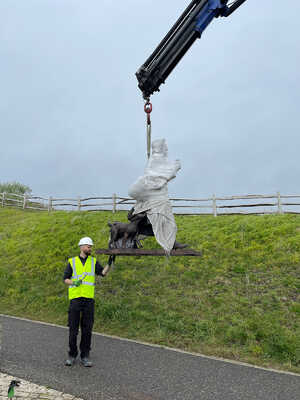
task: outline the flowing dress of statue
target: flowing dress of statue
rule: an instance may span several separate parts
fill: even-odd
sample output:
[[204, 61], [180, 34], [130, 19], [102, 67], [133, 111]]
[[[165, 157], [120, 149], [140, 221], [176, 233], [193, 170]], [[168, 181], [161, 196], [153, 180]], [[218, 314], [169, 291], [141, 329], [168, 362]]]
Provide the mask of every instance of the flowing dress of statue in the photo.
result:
[[181, 167], [179, 160], [171, 161], [168, 160], [168, 149], [165, 139], [160, 139], [152, 142], [152, 153], [147, 163], [143, 176], [140, 176], [134, 184], [129, 189], [129, 195], [136, 200], [133, 213], [134, 215], [139, 213], [146, 212], [148, 219], [151, 223], [154, 235], [158, 243], [163, 247], [168, 255], [173, 248], [176, 238], [177, 228], [168, 194], [168, 182], [176, 177], [176, 174]]

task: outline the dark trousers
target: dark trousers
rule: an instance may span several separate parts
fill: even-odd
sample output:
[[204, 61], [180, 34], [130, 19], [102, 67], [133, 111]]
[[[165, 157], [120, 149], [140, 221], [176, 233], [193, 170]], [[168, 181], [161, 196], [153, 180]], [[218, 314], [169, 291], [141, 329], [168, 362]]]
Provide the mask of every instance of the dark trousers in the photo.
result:
[[81, 357], [88, 357], [91, 347], [91, 343], [92, 331], [94, 320], [94, 299], [79, 297], [81, 298], [72, 299], [70, 302], [68, 314], [69, 336], [69, 356], [74, 357], [78, 356], [77, 341], [78, 332], [80, 325], [81, 332], [81, 336], [80, 347]]

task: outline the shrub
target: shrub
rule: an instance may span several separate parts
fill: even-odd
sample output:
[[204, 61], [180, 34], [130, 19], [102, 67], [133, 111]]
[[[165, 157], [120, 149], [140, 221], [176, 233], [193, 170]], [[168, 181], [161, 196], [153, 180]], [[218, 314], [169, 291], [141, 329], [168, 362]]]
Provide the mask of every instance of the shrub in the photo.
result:
[[31, 194], [32, 191], [30, 187], [15, 181], [16, 182], [12, 182], [0, 183], [0, 193], [6, 192], [4, 193], [10, 193], [22, 195], [27, 194]]

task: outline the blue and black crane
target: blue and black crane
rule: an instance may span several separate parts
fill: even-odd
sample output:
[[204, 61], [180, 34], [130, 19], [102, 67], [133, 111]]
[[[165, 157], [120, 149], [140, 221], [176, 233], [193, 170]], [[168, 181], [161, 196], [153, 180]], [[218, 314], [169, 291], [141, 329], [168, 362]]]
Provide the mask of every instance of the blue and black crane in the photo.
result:
[[144, 64], [140, 67], [136, 73], [139, 87], [143, 94], [144, 99], [148, 100], [153, 93], [160, 90], [160, 85], [165, 82], [167, 78], [189, 49], [197, 39], [201, 38], [202, 34], [207, 27], [215, 18], [224, 17], [228, 17], [242, 5], [247, 0], [237, 0], [233, 1], [227, 0], [193, 0], [184, 11], [176, 22]]
[[151, 137], [151, 123], [150, 114], [152, 110], [152, 105], [150, 102], [150, 97], [154, 92], [159, 91], [160, 85], [165, 82], [167, 78], [189, 49], [197, 39], [201, 38], [202, 34], [207, 27], [215, 18], [224, 17], [228, 17], [248, 0], [193, 0], [187, 7], [179, 18], [143, 65], [137, 70], [136, 75], [138, 82], [138, 86], [142, 92], [145, 101], [144, 110], [147, 115], [147, 156], [150, 157]]

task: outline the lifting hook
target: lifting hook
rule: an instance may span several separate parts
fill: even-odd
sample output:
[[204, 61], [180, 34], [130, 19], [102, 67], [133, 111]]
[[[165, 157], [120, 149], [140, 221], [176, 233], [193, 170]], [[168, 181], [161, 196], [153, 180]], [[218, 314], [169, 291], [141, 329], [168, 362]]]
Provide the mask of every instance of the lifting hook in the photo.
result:
[[149, 98], [147, 98], [144, 106], [144, 110], [147, 115], [146, 127], [147, 133], [147, 155], [148, 159], [150, 158], [151, 144], [151, 120], [150, 115], [152, 111], [152, 103], [151, 103]]

